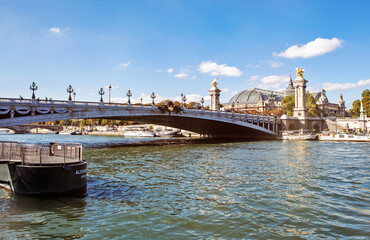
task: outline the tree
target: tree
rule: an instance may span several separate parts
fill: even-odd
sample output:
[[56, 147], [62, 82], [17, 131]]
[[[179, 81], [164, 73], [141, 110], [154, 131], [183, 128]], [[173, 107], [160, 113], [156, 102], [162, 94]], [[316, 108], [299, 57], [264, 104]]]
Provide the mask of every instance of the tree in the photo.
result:
[[358, 117], [360, 116], [360, 112], [361, 102], [360, 100], [355, 100], [352, 105], [352, 109], [349, 110], [349, 115], [352, 117]]
[[310, 94], [307, 91], [306, 96], [306, 105], [308, 112], [307, 111], [308, 117], [319, 117], [321, 113], [321, 111], [317, 105], [316, 103], [316, 99]]
[[289, 95], [282, 99], [281, 103], [284, 110], [287, 116], [293, 116], [294, 112], [295, 102], [295, 95], [293, 94], [294, 95]]
[[[319, 117], [321, 113], [321, 111], [317, 105], [316, 103], [316, 99], [310, 94], [307, 91], [306, 96], [306, 107], [308, 112], [308, 117]], [[294, 95], [289, 95], [284, 98], [281, 103], [284, 110], [287, 115], [288, 116], [292, 116], [294, 115], [295, 101], [295, 95], [293, 94]]]
[[368, 89], [367, 89], [362, 92], [362, 101], [364, 110], [368, 117], [370, 117], [370, 90]]
[[188, 105], [187, 103], [188, 108], [190, 109], [194, 109], [198, 107], [199, 103], [192, 101], [191, 102], [190, 101]]

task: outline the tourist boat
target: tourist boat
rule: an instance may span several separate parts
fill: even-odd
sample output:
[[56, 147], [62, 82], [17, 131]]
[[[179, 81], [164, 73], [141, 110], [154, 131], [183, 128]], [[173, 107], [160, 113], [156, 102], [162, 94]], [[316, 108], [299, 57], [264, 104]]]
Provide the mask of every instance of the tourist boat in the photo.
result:
[[59, 132], [60, 135], [82, 135], [82, 132], [74, 131], [67, 130]]
[[144, 127], [127, 127], [126, 129], [125, 127], [124, 136], [127, 137], [155, 137], [155, 133], [148, 128]]
[[316, 140], [317, 138], [317, 134], [315, 134], [311, 131], [304, 131], [302, 128], [301, 130], [297, 130], [287, 131], [282, 132], [280, 137], [278, 137], [278, 139], [283, 140]]
[[155, 132], [155, 136], [160, 137], [183, 137], [183, 134], [182, 134], [180, 129], [167, 128], [163, 129], [161, 128], [157, 128]]
[[0, 129], [0, 134], [13, 134], [16, 133], [12, 130], [8, 129], [2, 129], [4, 128]]
[[321, 141], [345, 141], [364, 142], [370, 142], [370, 135], [360, 135], [356, 134], [338, 133], [333, 132], [329, 133], [326, 133], [320, 134], [319, 139]]
[[58, 134], [59, 132], [60, 131], [55, 131], [47, 129], [37, 128], [36, 128], [29, 130], [30, 133], [37, 134]]
[[59, 195], [82, 194], [86, 193], [86, 184], [87, 186], [86, 175], [87, 163], [82, 158], [82, 147], [80, 144], [60, 143], [50, 143], [50, 145], [37, 145], [25, 144], [14, 142], [0, 142], [0, 182], [2, 186], [10, 190], [17, 195]]

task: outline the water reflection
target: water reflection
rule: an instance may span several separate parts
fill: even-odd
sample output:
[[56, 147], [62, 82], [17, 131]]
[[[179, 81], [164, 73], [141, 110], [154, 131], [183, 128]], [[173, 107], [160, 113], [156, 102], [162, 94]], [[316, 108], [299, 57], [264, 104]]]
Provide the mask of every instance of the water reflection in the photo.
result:
[[[367, 152], [361, 148], [368, 146], [315, 142], [261, 142], [201, 144], [155, 147], [139, 147], [93, 148], [85, 149], [84, 153], [88, 163], [88, 183], [87, 196], [82, 199], [45, 199], [41, 200], [9, 199], [2, 197], [0, 205], [0, 228], [7, 238], [49, 238], [58, 236], [62, 238], [74, 238], [177, 239], [316, 239], [322, 238], [326, 239], [365, 238], [369, 235], [368, 226], [369, 213], [367, 204], [369, 195], [368, 186], [369, 158]], [[362, 149], [354, 151], [358, 146]]]
[[82, 227], [76, 226], [76, 223], [81, 222], [86, 214], [85, 210], [86, 202], [84, 198], [53, 198], [31, 197], [24, 197], [14, 196], [12, 197], [4, 198], [2, 202], [2, 206], [0, 214], [0, 228], [6, 230], [8, 238], [53, 238], [57, 237], [66, 238], [78, 238], [83, 237]]

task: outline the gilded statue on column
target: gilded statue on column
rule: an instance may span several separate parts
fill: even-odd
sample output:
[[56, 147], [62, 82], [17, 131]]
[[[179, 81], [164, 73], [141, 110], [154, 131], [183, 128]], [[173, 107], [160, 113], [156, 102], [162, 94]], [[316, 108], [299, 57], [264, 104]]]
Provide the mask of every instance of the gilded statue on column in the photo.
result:
[[304, 73], [304, 69], [302, 67], [300, 68], [296, 68], [297, 79], [304, 79], [302, 74]]
[[219, 78], [217, 78], [213, 80], [212, 85], [213, 87], [217, 89], [218, 79]]

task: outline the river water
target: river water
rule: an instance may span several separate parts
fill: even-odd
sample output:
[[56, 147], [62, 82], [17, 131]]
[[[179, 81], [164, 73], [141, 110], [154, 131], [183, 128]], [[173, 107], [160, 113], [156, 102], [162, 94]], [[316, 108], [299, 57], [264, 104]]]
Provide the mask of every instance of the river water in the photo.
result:
[[107, 239], [370, 239], [370, 183], [369, 170], [370, 162], [370, 143], [350, 143], [307, 141], [271, 141], [193, 144], [162, 146], [119, 147], [120, 144], [138, 140], [114, 137], [40, 135], [1, 135], [0, 140], [14, 140], [28, 142], [41, 142], [57, 141], [80, 142], [85, 145], [84, 157], [88, 162], [88, 194], [82, 198], [54, 198], [12, 197], [4, 190], [0, 190], [0, 238], [9, 239], [35, 238], [40, 239], [58, 238]]

